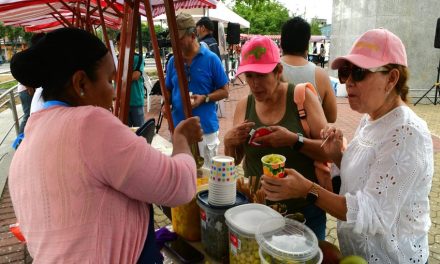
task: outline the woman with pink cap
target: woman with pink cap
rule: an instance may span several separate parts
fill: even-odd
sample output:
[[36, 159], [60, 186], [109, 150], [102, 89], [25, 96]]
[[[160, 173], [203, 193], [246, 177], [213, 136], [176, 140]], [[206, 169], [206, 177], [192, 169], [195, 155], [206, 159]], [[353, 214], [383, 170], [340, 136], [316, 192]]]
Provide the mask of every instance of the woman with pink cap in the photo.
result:
[[[318, 99], [311, 91], [307, 90], [304, 105], [307, 112], [307, 122], [310, 126], [311, 136], [316, 140], [303, 138], [304, 131], [298, 114], [298, 110], [293, 97], [294, 85], [286, 83], [281, 81], [283, 69], [280, 59], [279, 48], [270, 38], [262, 36], [256, 36], [247, 42], [242, 48], [241, 59], [237, 74], [244, 73], [252, 93], [237, 104], [234, 117], [234, 128], [227, 132], [224, 138], [226, 154], [235, 158], [237, 165], [244, 159], [243, 168], [246, 177], [255, 176], [259, 179], [263, 172], [261, 158], [265, 155], [274, 153], [286, 156], [286, 167], [294, 168], [299, 171], [312, 182], [317, 182], [314, 166], [314, 160], [326, 161], [325, 155], [320, 148], [320, 131], [327, 125], [324, 113]], [[275, 205], [283, 213], [289, 214], [297, 212], [304, 214], [307, 224], [315, 233], [319, 239], [325, 239], [325, 231], [326, 219], [325, 212], [308, 201], [303, 199], [286, 199], [277, 200]], [[249, 133], [252, 128], [256, 130], [261, 127], [267, 127], [272, 134], [256, 138], [253, 142], [249, 143]]]
[[[340, 248], [344, 255], [360, 255], [370, 263], [426, 263], [429, 255], [428, 232], [431, 224], [428, 194], [431, 188], [433, 172], [433, 146], [431, 136], [425, 121], [419, 118], [406, 104], [408, 91], [407, 80], [408, 76], [406, 52], [403, 43], [396, 35], [385, 29], [374, 29], [366, 32], [355, 42], [349, 54], [335, 59], [331, 65], [333, 69], [337, 69], [340, 82], [346, 84], [350, 107], [357, 112], [365, 114], [361, 121], [353, 139], [344, 152], [341, 151], [343, 133], [342, 130], [329, 126], [322, 130], [321, 137], [325, 142], [323, 149], [341, 171], [342, 184], [339, 196], [327, 191], [301, 176], [297, 171], [287, 169], [291, 187], [288, 197], [298, 197], [315, 196], [315, 204], [338, 219], [338, 236]], [[264, 177], [263, 187], [268, 197], [273, 200], [283, 199], [287, 196], [284, 191], [280, 196], [281, 187], [277, 181]]]

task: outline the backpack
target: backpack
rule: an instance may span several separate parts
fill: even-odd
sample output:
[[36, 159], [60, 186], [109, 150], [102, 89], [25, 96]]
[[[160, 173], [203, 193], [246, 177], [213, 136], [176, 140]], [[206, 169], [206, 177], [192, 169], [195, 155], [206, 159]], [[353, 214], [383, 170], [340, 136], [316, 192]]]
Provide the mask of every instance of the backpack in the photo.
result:
[[[299, 117], [306, 136], [307, 138], [311, 138], [310, 135], [310, 128], [307, 122], [307, 112], [304, 106], [305, 99], [306, 89], [308, 89], [314, 93], [317, 97], [317, 93], [314, 87], [311, 83], [301, 83], [296, 85], [294, 91], [294, 101], [297, 105]], [[317, 178], [319, 185], [328, 190], [333, 192], [332, 181], [330, 171], [330, 163], [324, 162], [314, 161], [315, 170], [315, 174]]]

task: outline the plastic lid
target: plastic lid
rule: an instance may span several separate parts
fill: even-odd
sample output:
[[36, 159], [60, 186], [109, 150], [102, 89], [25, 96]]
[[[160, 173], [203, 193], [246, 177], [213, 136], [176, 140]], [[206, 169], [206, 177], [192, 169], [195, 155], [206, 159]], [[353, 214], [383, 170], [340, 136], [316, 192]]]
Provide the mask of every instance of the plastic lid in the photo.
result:
[[215, 209], [223, 209], [223, 210], [240, 205], [249, 203], [248, 202], [248, 200], [245, 195], [240, 192], [237, 191], [236, 197], [236, 201], [234, 204], [230, 205], [220, 206], [216, 206], [208, 203], [208, 190], [204, 190], [206, 191], [202, 191], [197, 194], [197, 199], [200, 205], [210, 208]]
[[317, 261], [312, 263], [318, 263], [319, 257], [319, 249], [317, 237], [310, 228], [295, 220], [283, 218], [271, 218], [273, 219], [268, 219], [260, 224], [257, 229], [256, 235], [256, 239], [261, 248], [270, 255], [275, 258], [282, 261], [290, 261], [288, 260], [303, 262], [315, 259]]
[[226, 224], [231, 228], [238, 232], [248, 236], [254, 236], [260, 223], [265, 220], [273, 218], [278, 219], [283, 219], [282, 215], [277, 212], [271, 208], [267, 206], [260, 204], [254, 204], [247, 204], [235, 207], [230, 209], [225, 212]]

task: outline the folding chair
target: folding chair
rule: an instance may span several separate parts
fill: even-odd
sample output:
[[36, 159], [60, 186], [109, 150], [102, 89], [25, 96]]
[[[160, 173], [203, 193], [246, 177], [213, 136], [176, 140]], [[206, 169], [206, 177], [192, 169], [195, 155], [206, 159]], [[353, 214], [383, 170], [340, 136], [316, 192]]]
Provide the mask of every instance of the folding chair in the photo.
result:
[[155, 119], [153, 118], [151, 118], [145, 122], [135, 133], [137, 134], [135, 135], [141, 136], [145, 138], [149, 144], [151, 144], [154, 136], [155, 134]]

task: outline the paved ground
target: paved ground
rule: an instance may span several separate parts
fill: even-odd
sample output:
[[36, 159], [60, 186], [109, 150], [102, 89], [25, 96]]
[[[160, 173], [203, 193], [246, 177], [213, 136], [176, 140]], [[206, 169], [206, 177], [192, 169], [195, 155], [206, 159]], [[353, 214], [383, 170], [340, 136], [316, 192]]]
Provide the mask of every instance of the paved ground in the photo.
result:
[[[440, 139], [436, 136], [440, 136], [440, 116], [438, 113], [440, 106], [428, 105], [419, 105], [412, 107], [416, 113], [427, 121], [432, 132], [435, 148], [435, 172], [432, 190], [430, 195], [432, 226], [429, 233], [430, 255], [429, 264], [440, 263], [440, 170], [437, 169], [440, 164]], [[0, 201], [0, 263], [21, 263], [30, 262], [30, 258], [26, 256], [24, 248], [8, 231], [8, 225], [16, 221], [12, 206], [7, 188], [3, 192]], [[245, 97], [249, 92], [248, 86], [243, 85], [231, 86], [229, 99], [224, 103], [224, 107], [220, 121], [220, 138], [222, 139], [226, 131], [232, 127], [233, 112], [236, 104], [239, 99]], [[342, 128], [349, 141], [352, 137], [361, 115], [350, 110], [347, 99], [343, 98], [338, 98], [338, 120], [335, 125]], [[327, 240], [337, 244], [335, 225], [335, 220], [330, 216], [327, 225], [328, 229]], [[153, 96], [151, 110], [147, 117], [157, 117], [159, 112], [160, 100], [159, 96]], [[164, 226], [170, 222], [162, 215], [156, 215], [156, 226]], [[170, 138], [167, 128], [166, 119], [163, 123], [159, 133], [166, 138]], [[223, 154], [223, 147], [221, 147], [219, 152]]]

